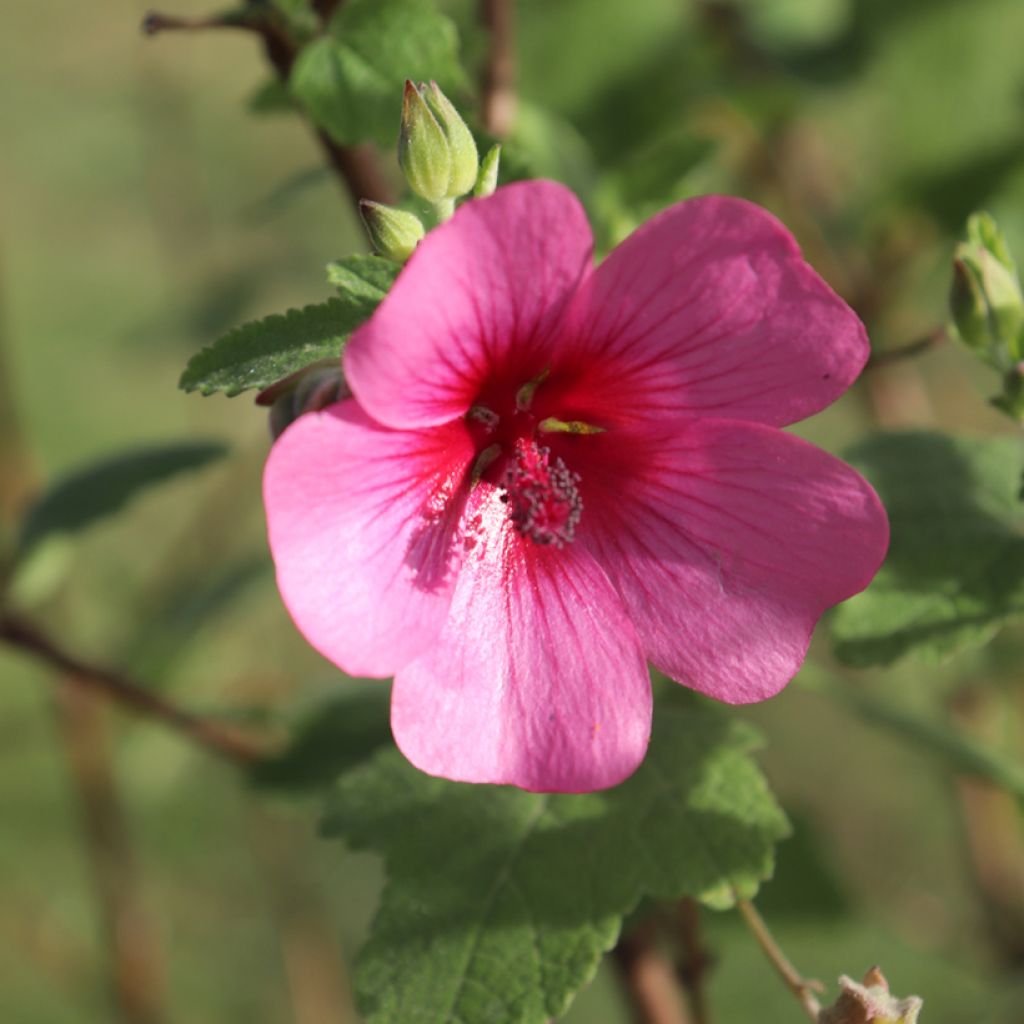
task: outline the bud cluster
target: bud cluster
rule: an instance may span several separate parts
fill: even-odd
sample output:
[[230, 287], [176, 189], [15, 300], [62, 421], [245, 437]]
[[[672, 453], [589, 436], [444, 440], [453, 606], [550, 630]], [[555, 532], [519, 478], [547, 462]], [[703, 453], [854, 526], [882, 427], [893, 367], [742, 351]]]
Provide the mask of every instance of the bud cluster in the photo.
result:
[[954, 255], [950, 305], [957, 336], [977, 355], [1004, 376], [1004, 392], [993, 401], [997, 407], [1018, 419], [1024, 419], [1024, 297], [1017, 269], [1004, 237], [992, 217], [986, 213], [975, 213], [968, 219], [967, 240], [958, 245]]
[[[492, 194], [497, 185], [501, 146], [492, 146], [481, 163], [472, 133], [450, 101], [434, 82], [416, 84], [406, 80], [398, 150], [399, 162], [407, 182], [414, 193], [431, 204], [438, 220], [448, 219], [454, 211], [455, 200], [471, 192], [478, 199]], [[372, 246], [377, 254], [398, 263], [407, 262], [426, 231], [419, 217], [411, 212], [364, 199], [359, 202], [360, 215]]]

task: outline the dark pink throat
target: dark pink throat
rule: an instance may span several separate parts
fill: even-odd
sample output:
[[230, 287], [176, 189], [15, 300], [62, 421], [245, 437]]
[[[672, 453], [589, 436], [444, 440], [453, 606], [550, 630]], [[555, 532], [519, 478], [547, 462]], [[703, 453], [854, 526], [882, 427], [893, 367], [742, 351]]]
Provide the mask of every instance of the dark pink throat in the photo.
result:
[[538, 544], [560, 547], [572, 542], [583, 511], [579, 488], [580, 478], [552, 448], [570, 458], [577, 444], [588, 445], [585, 435], [600, 433], [604, 428], [569, 418], [561, 419], [565, 384], [552, 380], [545, 370], [523, 383], [516, 380], [506, 388], [491, 384], [467, 413], [467, 422], [476, 440], [478, 454], [473, 470], [473, 482], [486, 481], [501, 491], [501, 500], [506, 504], [510, 522], [520, 534]]

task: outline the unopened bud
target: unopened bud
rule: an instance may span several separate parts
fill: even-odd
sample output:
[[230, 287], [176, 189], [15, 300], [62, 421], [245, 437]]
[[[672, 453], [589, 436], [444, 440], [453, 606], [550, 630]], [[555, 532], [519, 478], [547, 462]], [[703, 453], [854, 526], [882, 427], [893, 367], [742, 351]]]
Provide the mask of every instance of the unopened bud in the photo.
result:
[[431, 81], [423, 91], [427, 104], [444, 132], [448, 143], [451, 159], [451, 176], [446, 197], [454, 199], [469, 193], [473, 188], [477, 180], [479, 160], [475, 141], [468, 127], [454, 106], [435, 83]]
[[417, 217], [409, 212], [364, 199], [359, 202], [359, 212], [370, 241], [376, 253], [396, 263], [406, 262], [424, 235], [424, 227]]
[[350, 397], [351, 393], [344, 378], [340, 360], [336, 358], [319, 361], [292, 374], [259, 393], [256, 399], [258, 405], [270, 407], [269, 421], [272, 437], [277, 439], [292, 422], [305, 413], [321, 410], [334, 403]]
[[479, 174], [475, 185], [473, 195], [478, 198], [483, 198], [493, 194], [497, 186], [501, 151], [501, 144], [495, 144], [490, 148], [481, 162]]
[[988, 214], [975, 214], [968, 221], [968, 240], [958, 245], [955, 251], [950, 299], [951, 313], [960, 338], [990, 364], [1004, 372], [1020, 360], [1024, 317], [1024, 299], [1015, 266], [1005, 241], [993, 219]]
[[455, 199], [471, 190], [476, 180], [478, 168], [478, 155], [472, 135], [454, 107], [434, 83], [418, 86], [407, 80], [403, 100], [402, 121], [399, 142], [399, 163], [412, 191], [432, 203]]

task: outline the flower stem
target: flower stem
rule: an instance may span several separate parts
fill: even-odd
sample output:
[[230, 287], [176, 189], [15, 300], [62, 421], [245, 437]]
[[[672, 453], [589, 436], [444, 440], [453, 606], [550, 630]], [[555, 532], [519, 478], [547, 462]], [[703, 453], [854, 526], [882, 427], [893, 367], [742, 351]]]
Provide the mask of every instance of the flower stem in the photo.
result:
[[821, 1008], [820, 1003], [813, 993], [822, 989], [820, 983], [803, 977], [790, 962], [772, 935], [765, 922], [751, 902], [744, 900], [737, 900], [736, 906], [754, 937], [784, 983], [797, 998], [809, 1019], [817, 1024]]

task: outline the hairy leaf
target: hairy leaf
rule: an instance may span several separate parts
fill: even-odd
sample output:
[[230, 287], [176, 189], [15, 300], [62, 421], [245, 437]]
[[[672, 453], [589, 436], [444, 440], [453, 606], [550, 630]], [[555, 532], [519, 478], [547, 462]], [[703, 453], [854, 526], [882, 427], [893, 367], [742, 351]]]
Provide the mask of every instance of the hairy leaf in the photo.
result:
[[370, 140], [391, 146], [397, 141], [404, 79], [435, 79], [445, 88], [458, 87], [464, 78], [457, 57], [458, 42], [455, 25], [428, 0], [348, 0], [332, 18], [329, 34], [311, 43], [300, 53], [292, 72], [290, 83], [294, 95], [304, 104], [314, 121], [341, 144], [352, 144]]
[[69, 534], [82, 530], [101, 518], [116, 512], [140, 491], [184, 471], [197, 468], [225, 454], [225, 446], [216, 442], [186, 442], [150, 447], [123, 453], [76, 470], [58, 481], [30, 508], [22, 524], [16, 547], [16, 558], [22, 559], [46, 538], [58, 534]]
[[348, 334], [368, 318], [383, 297], [398, 271], [396, 266], [376, 257], [355, 256], [335, 263], [332, 279], [339, 288], [339, 297], [320, 304], [251, 322], [233, 330], [190, 360], [178, 384], [182, 389], [207, 395], [220, 391], [231, 397], [251, 388], [262, 389], [320, 360], [338, 358]]
[[964, 439], [924, 432], [878, 434], [847, 455], [877, 488], [889, 514], [893, 537], [886, 562], [869, 588], [840, 607], [833, 620], [836, 653], [843, 661], [858, 665], [886, 664], [912, 650], [935, 658], [985, 643], [1008, 618], [1024, 613], [1024, 538], [1021, 534], [1021, 482], [1024, 471], [1024, 446], [1015, 438]]
[[337, 288], [342, 295], [369, 302], [378, 303], [384, 298], [398, 274], [400, 266], [391, 261], [374, 255], [352, 255], [327, 264], [327, 273], [328, 281]]
[[369, 942], [360, 958], [356, 989], [370, 1024], [460, 1022], [464, 1024], [541, 1024], [563, 1013], [575, 992], [593, 976], [602, 953], [614, 945], [623, 918], [643, 896], [671, 899], [691, 894], [718, 908], [728, 906], [737, 896], [750, 897], [772, 870], [774, 842], [787, 832], [787, 823], [749, 753], [757, 740], [748, 728], [717, 715], [660, 708], [647, 760], [630, 780], [613, 790], [587, 795], [533, 794], [506, 787], [462, 785], [431, 778], [416, 771], [393, 750], [342, 777], [325, 822], [325, 832], [384, 855], [389, 878]]

